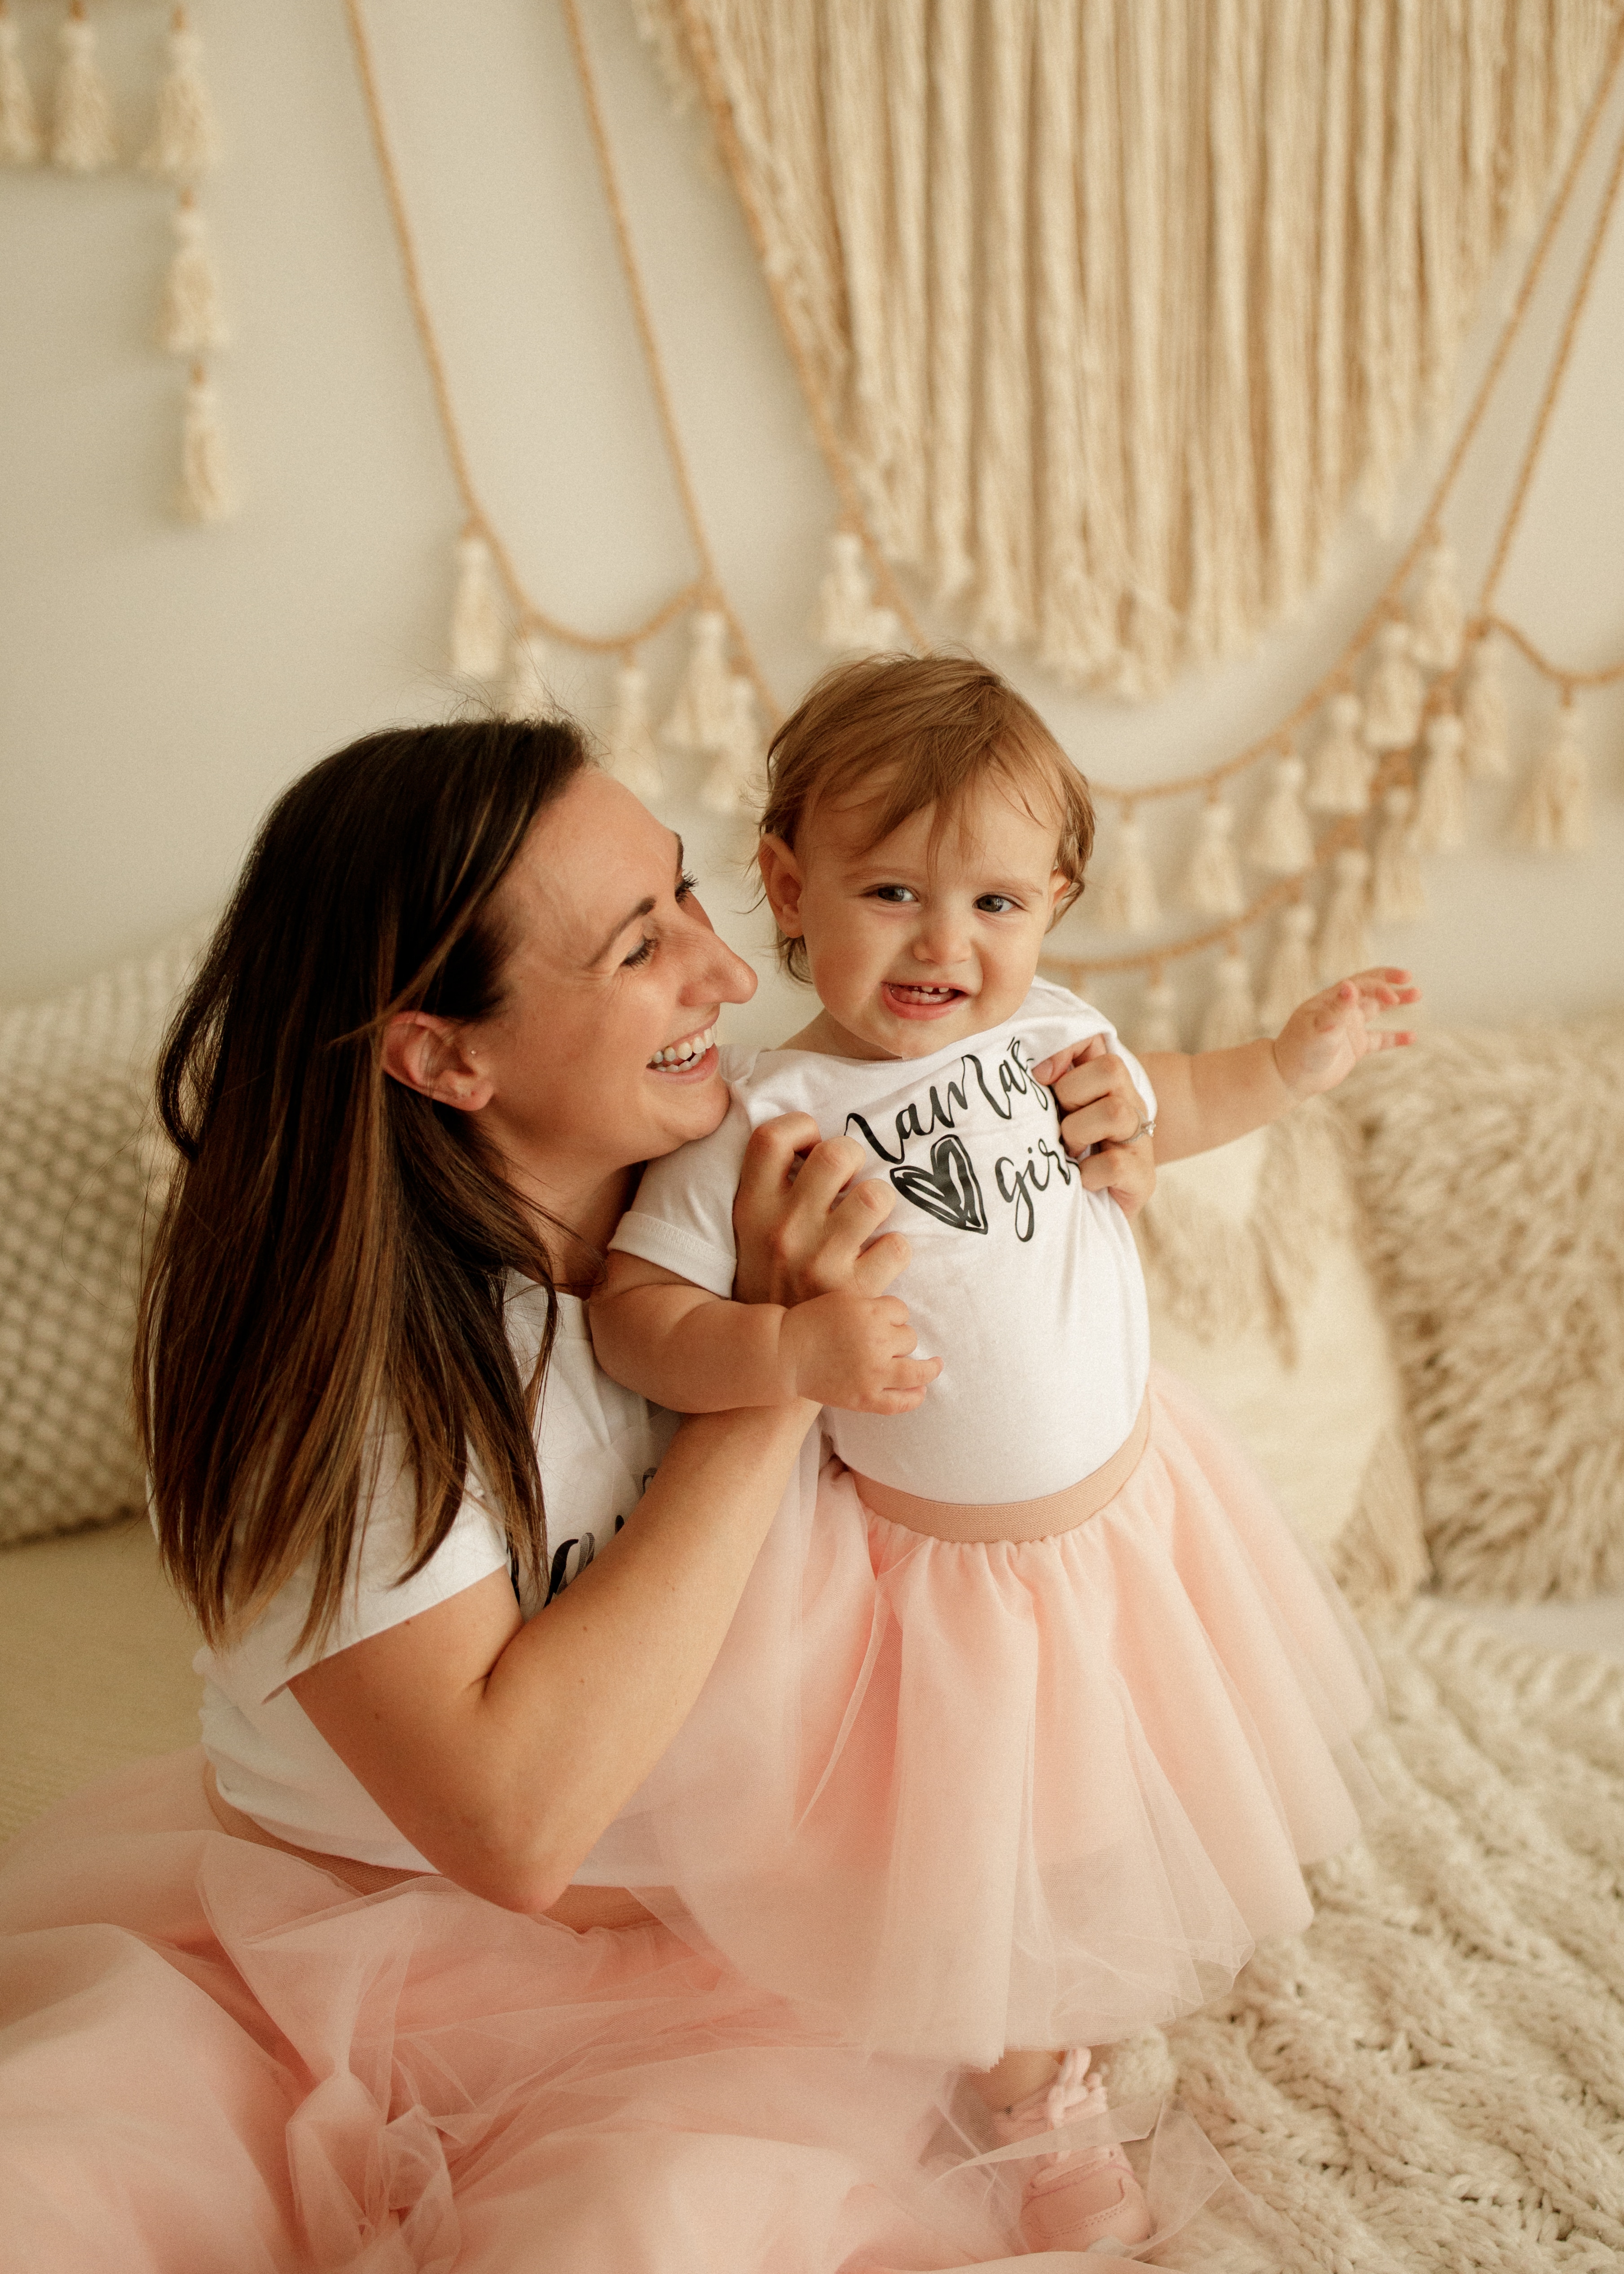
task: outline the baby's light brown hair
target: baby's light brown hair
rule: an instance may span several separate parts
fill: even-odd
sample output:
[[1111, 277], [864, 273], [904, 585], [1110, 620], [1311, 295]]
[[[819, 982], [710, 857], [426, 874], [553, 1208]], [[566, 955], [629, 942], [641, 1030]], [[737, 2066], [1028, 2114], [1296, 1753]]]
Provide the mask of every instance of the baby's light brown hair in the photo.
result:
[[[767, 794], [760, 830], [794, 848], [798, 832], [816, 804], [859, 796], [871, 785], [872, 825], [868, 843], [875, 846], [915, 812], [935, 806], [937, 830], [948, 825], [972, 789], [994, 779], [1036, 819], [1055, 821], [1058, 838], [1056, 867], [1070, 882], [1055, 912], [1056, 919], [1080, 894], [1094, 832], [1094, 815], [1086, 783], [1032, 706], [996, 673], [970, 657], [937, 651], [921, 656], [881, 655], [838, 665], [819, 680], [773, 737], [767, 757]], [[805, 943], [778, 935], [778, 953], [793, 976], [808, 977]]]

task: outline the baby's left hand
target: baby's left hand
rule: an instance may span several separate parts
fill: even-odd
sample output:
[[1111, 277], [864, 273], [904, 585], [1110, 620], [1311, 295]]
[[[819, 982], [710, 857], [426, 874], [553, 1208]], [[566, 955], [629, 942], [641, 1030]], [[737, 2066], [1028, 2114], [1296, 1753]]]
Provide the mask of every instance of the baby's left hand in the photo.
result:
[[1377, 1029], [1369, 1021], [1381, 1011], [1420, 1000], [1420, 991], [1407, 970], [1386, 967], [1369, 969], [1323, 990], [1297, 1006], [1272, 1045], [1279, 1075], [1296, 1098], [1304, 1099], [1335, 1088], [1365, 1055], [1412, 1043], [1414, 1032]]

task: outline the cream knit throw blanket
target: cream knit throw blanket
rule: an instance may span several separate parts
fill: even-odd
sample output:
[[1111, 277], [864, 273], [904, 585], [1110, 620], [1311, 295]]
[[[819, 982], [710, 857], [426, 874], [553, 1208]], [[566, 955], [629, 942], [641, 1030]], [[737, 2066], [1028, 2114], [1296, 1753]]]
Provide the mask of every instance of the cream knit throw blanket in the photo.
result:
[[1624, 2255], [1624, 1667], [1531, 1651], [1485, 1632], [1459, 1611], [1429, 1600], [1376, 1639], [1392, 1715], [1364, 1749], [1392, 1811], [1349, 1856], [1311, 1874], [1319, 1916], [1305, 1935], [1266, 1946], [1224, 2001], [1174, 2029], [1120, 2047], [1111, 2066], [1117, 2096], [1175, 2088], [1257, 2202], [1256, 2228], [1221, 2206], [1165, 2248], [1161, 2263], [1207, 2274], [1578, 2274], [1618, 2269]]

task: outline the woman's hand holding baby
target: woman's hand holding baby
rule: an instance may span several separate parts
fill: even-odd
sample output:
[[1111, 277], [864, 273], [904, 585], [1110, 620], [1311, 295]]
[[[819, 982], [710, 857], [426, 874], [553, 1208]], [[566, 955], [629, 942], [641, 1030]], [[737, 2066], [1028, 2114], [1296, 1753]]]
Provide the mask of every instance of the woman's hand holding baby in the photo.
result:
[[856, 1141], [844, 1136], [820, 1141], [816, 1123], [807, 1114], [781, 1115], [753, 1131], [745, 1153], [733, 1211], [737, 1261], [733, 1298], [740, 1302], [793, 1305], [848, 1285], [870, 1297], [883, 1293], [909, 1261], [909, 1244], [900, 1233], [880, 1234], [880, 1226], [896, 1204], [896, 1193], [877, 1178], [855, 1181], [870, 1159]]
[[1336, 1088], [1365, 1055], [1407, 1044], [1414, 1039], [1413, 1032], [1378, 1029], [1370, 1021], [1381, 1012], [1419, 1000], [1420, 991], [1406, 969], [1383, 967], [1368, 969], [1327, 988], [1297, 1006], [1272, 1045], [1275, 1066], [1285, 1087], [1300, 1101]]
[[1154, 1191], [1154, 1156], [1143, 1102], [1124, 1062], [1109, 1051], [1103, 1035], [1094, 1035], [1083, 1043], [1049, 1057], [1031, 1069], [1034, 1079], [1054, 1092], [1063, 1142], [1072, 1158], [1080, 1159], [1079, 1176], [1085, 1189], [1107, 1191], [1131, 1218]]

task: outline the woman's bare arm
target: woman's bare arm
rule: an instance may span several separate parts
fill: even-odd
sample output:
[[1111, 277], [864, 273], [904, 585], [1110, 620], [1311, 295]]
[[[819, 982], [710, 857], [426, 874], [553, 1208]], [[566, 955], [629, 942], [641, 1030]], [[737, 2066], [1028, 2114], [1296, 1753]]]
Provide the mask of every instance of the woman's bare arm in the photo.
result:
[[525, 1625], [505, 1573], [495, 1573], [432, 1609], [320, 1662], [289, 1684], [302, 1708], [407, 1840], [450, 1879], [504, 1907], [537, 1914], [554, 1904], [598, 1837], [651, 1768], [688, 1713], [714, 1660], [817, 1409], [805, 1403], [743, 1413], [700, 1416], [685, 1422], [629, 1523], [554, 1601]]
[[[538, 1914], [553, 1907], [596, 1841], [676, 1734], [713, 1662], [817, 1408], [798, 1402], [686, 1419], [629, 1523], [553, 1603], [524, 1624], [505, 1573], [493, 1574], [435, 1608], [320, 1662], [289, 1685], [310, 1720], [412, 1845], [452, 1879], [508, 1908]], [[746, 1157], [735, 1214], [740, 1286], [759, 1300], [790, 1304], [848, 1284], [876, 1297], [906, 1263], [908, 1244], [897, 1234], [874, 1239], [885, 1203], [868, 1186], [851, 1187], [855, 1148], [842, 1140], [819, 1145], [816, 1126], [802, 1116], [756, 1131]]]

